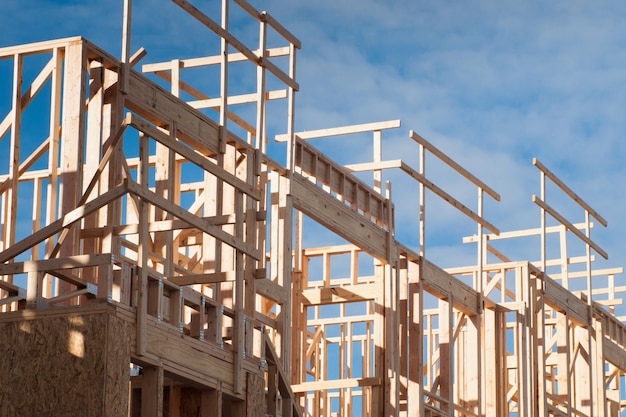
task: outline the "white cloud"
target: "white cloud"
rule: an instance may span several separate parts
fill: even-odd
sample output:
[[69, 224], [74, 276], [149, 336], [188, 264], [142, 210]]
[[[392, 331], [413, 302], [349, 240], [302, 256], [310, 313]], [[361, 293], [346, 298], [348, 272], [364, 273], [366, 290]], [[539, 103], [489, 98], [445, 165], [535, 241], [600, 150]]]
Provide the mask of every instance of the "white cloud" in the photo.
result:
[[[621, 220], [626, 201], [624, 189], [626, 144], [621, 135], [626, 131], [626, 54], [625, 3], [614, 1], [591, 3], [580, 0], [562, 2], [474, 1], [337, 1], [297, 2], [290, 0], [253, 1], [257, 9], [266, 9], [304, 43], [298, 55], [298, 80], [302, 88], [297, 97], [297, 128], [305, 130], [399, 118], [403, 121], [402, 129], [384, 136], [392, 148], [384, 152], [391, 158], [400, 156], [417, 166], [416, 149], [406, 135], [413, 128], [502, 194], [502, 203], [486, 205], [487, 218], [503, 230], [539, 226], [539, 209], [530, 202], [531, 194], [539, 194], [539, 173], [530, 163], [535, 155], [610, 221], [609, 230], [593, 230], [598, 242], [612, 254], [613, 264], [623, 264], [625, 248], [621, 238], [626, 232], [626, 222]], [[43, 13], [23, 13], [27, 6], [7, 1], [0, 6], [3, 45], [81, 34], [119, 55], [122, 5], [115, 2], [62, 3], [50, 0], [27, 1]], [[166, 0], [135, 1], [133, 47], [145, 46], [149, 53], [147, 62], [216, 52], [211, 33]], [[397, 220], [414, 227], [416, 220], [410, 217], [416, 196], [398, 185], [394, 187], [394, 200], [408, 218]], [[439, 181], [470, 206], [476, 200], [473, 189], [453, 177], [444, 175]], [[352, 141], [338, 140], [324, 148], [338, 153], [337, 158], [367, 158], [369, 148], [359, 146], [357, 155], [345, 154], [355, 148]], [[450, 210], [450, 217], [429, 216], [435, 235], [439, 227], [449, 223], [464, 230], [462, 215]], [[235, 28], [238, 37], [255, 42], [256, 30]]]

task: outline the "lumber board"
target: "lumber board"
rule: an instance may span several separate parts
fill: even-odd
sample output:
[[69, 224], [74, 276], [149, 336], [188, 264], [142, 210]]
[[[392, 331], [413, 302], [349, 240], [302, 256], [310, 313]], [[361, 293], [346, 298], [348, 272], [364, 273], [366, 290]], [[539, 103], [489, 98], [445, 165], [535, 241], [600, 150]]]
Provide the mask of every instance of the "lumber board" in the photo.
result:
[[219, 149], [219, 128], [218, 124], [194, 109], [182, 100], [174, 96], [135, 71], [129, 71], [129, 90], [125, 100], [125, 106], [142, 117], [157, 125], [168, 124], [172, 121], [176, 122], [178, 129], [184, 134], [183, 139], [188, 140], [191, 147], [205, 154], [217, 154]]
[[[493, 240], [499, 240], [522, 237], [537, 236], [542, 234], [542, 228], [532, 228], [509, 231], [501, 231], [499, 235], [491, 234], [487, 234], [483, 235], [483, 238], [490, 241]], [[546, 226], [544, 231], [548, 234], [563, 232], [563, 225], [558, 225], [554, 226]], [[463, 237], [463, 243], [472, 243], [477, 242], [479, 238], [478, 235], [469, 236]], [[587, 227], [585, 223], [574, 223], [573, 226], [581, 230]], [[593, 228], [594, 227], [594, 223], [590, 222], [588, 227]]]
[[303, 290], [301, 294], [303, 303], [308, 306], [350, 302], [366, 301], [378, 299], [381, 295], [380, 290], [380, 284], [375, 283], [373, 284], [361, 284], [337, 287]]
[[0, 142], [8, 132], [12, 125], [13, 115], [13, 109], [11, 109], [7, 114], [0, 124]]
[[131, 68], [138, 64], [147, 54], [147, 49], [146, 51], [144, 47], [140, 47], [138, 50], [129, 57], [129, 64]]
[[35, 232], [31, 235], [0, 253], [0, 263], [4, 263], [27, 250], [31, 247], [41, 242], [80, 220], [85, 216], [99, 209], [114, 200], [124, 195], [127, 191], [127, 187], [123, 184], [115, 187], [100, 196], [69, 212], [47, 226]]
[[[196, 68], [206, 66], [218, 65], [222, 63], [222, 55], [214, 55], [194, 58], [180, 59], [179, 64], [181, 69], [185, 69]], [[141, 71], [144, 73], [153, 73], [165, 71], [170, 71], [172, 67], [172, 61], [165, 61], [167, 62], [151, 63], [142, 65]], [[288, 56], [290, 52], [288, 47], [265, 48], [265, 53], [267, 57], [273, 57]], [[228, 55], [228, 63], [242, 62], [249, 59], [243, 54], [230, 52]], [[258, 50], [254, 50], [255, 55], [259, 55], [260, 51]]]
[[33, 99], [39, 92], [44, 85], [45, 85], [52, 75], [55, 63], [53, 56], [46, 64], [28, 88], [22, 95], [20, 104], [22, 110], [26, 109]]
[[5, 196], [3, 196], [3, 215], [5, 215], [2, 239], [5, 245], [10, 245], [14, 244], [16, 239], [18, 199], [19, 174], [21, 142], [21, 133], [22, 115], [21, 98], [23, 82], [24, 57], [16, 53], [13, 63], [13, 74], [11, 103], [12, 111], [10, 143], [8, 163], [9, 173], [9, 186]]
[[608, 255], [603, 249], [584, 234], [576, 227], [554, 209], [545, 202], [539, 197], [535, 195], [532, 196], [532, 201], [548, 213], [554, 218], [558, 221], [581, 240], [592, 248], [605, 259], [608, 259]]
[[206, 171], [212, 174], [258, 201], [260, 198], [260, 191], [253, 185], [249, 184], [212, 162], [202, 155], [197, 153], [192, 149], [182, 144], [175, 140], [169, 135], [161, 131], [152, 125], [143, 120], [131, 116], [130, 125], [143, 132], [163, 145], [184, 157]]
[[[290, 402], [293, 406], [292, 410], [297, 414], [293, 417], [302, 417], [303, 415], [302, 411], [298, 405], [291, 387], [288, 383], [288, 379], [281, 365], [281, 362], [272, 343], [266, 335], [263, 335], [263, 342], [265, 346], [267, 354], [267, 360], [275, 366], [278, 378], [278, 385], [283, 401], [290, 400]], [[288, 413], [291, 414], [291, 409]]]
[[263, 259], [260, 251], [242, 241], [240, 238], [231, 235], [224, 231], [220, 228], [203, 219], [192, 214], [183, 208], [173, 203], [136, 183], [132, 180], [128, 180], [128, 191], [133, 194], [162, 209], [185, 221], [204, 232], [209, 234], [232, 247], [237, 249], [257, 260]]
[[255, 18], [261, 22], [267, 23], [286, 40], [292, 44], [297, 48], [300, 49], [301, 47], [300, 41], [290, 32], [281, 24], [274, 19], [268, 12], [264, 11], [259, 11], [256, 9], [249, 3], [245, 0], [234, 0], [240, 7], [248, 12], [251, 16]]
[[0, 264], [0, 275], [17, 274], [23, 273], [56, 270], [70, 269], [112, 264], [113, 262], [113, 256], [110, 254], [87, 254], [85, 255], [78, 255], [61, 258], [46, 259], [20, 262], [15, 262], [8, 264]]
[[52, 52], [55, 48], [64, 47], [70, 44], [84, 41], [84, 37], [79, 36], [37, 42], [21, 45], [4, 47], [0, 48], [0, 59], [12, 58], [16, 54], [18, 53], [25, 56], [28, 55], [37, 54], [47, 52]]
[[[255, 103], [258, 101], [258, 94], [254, 93], [246, 94], [234, 95], [228, 96], [228, 106]], [[213, 108], [220, 110], [222, 98], [208, 98], [188, 102], [189, 105], [196, 109]], [[287, 98], [287, 90], [283, 89], [281, 90], [267, 91], [265, 94], [265, 100], [278, 100]]]
[[352, 388], [377, 386], [381, 385], [381, 378], [375, 377], [367, 377], [363, 378], [348, 378], [337, 380], [331, 380], [315, 381], [292, 385], [292, 389], [294, 393], [298, 393], [310, 391], [329, 390]]
[[431, 181], [401, 160], [389, 160], [385, 161], [376, 161], [367, 163], [351, 164], [345, 166], [348, 170], [356, 172], [399, 168], [413, 178], [444, 200], [471, 219], [480, 224], [497, 235], [500, 233], [498, 228], [483, 218]]
[[590, 324], [591, 320], [589, 306], [588, 304], [550, 278], [544, 276], [543, 281], [544, 300], [550, 306], [561, 312], [567, 312], [571, 318], [581, 325], [585, 326]]
[[[621, 274], [625, 271], [623, 267], [616, 267], [614, 268], [592, 269], [590, 272], [591, 277], [595, 277], [613, 275]], [[569, 270], [566, 277], [570, 279], [575, 278], [582, 278], [587, 277], [589, 273], [586, 271], [577, 271], [569, 272]], [[561, 274], [549, 274], [553, 278], [562, 278]], [[595, 288], [592, 292], [594, 294], [598, 293]]]
[[607, 221], [588, 204], [581, 198], [569, 187], [562, 181], [543, 164], [536, 158], [533, 158], [533, 165], [546, 175], [549, 179], [563, 191], [573, 200], [592, 216], [601, 224], [605, 227], [608, 225]]
[[[227, 115], [228, 119], [234, 122], [245, 130], [245, 131], [254, 136], [256, 135], [256, 128], [240, 116], [230, 110], [227, 110]], [[187, 93], [198, 100], [208, 100], [211, 98], [187, 83], [179, 80], [178, 83], [179, 89]], [[169, 72], [163, 71], [158, 71], [154, 74], [169, 83], [174, 84], [175, 82]], [[212, 108], [219, 113], [221, 106], [221, 102], [219, 106]], [[192, 107], [196, 107], [191, 104], [194, 102], [189, 102]]]
[[188, 285], [205, 284], [224, 282], [235, 281], [235, 271], [225, 271], [221, 272], [201, 274], [181, 275], [168, 277], [167, 280], [172, 282], [180, 286]]
[[369, 220], [355, 212], [349, 207], [332, 197], [322, 189], [298, 174], [294, 173], [291, 184], [291, 190], [294, 207], [309, 216], [322, 225], [381, 260], [387, 260], [387, 238], [385, 230], [373, 224]]
[[445, 299], [451, 298], [453, 303], [454, 307], [467, 314], [472, 315], [479, 314], [482, 310], [479, 293], [461, 281], [455, 278], [436, 265], [426, 259], [422, 259], [423, 265], [423, 273], [419, 278], [422, 280], [425, 290]]
[[255, 282], [255, 288], [257, 293], [262, 296], [269, 299], [274, 301], [279, 304], [285, 304], [289, 298], [290, 294], [289, 290], [267, 279], [257, 279]]
[[390, 201], [355, 176], [347, 169], [337, 163], [319, 150], [307, 143], [297, 139], [295, 146], [296, 154], [295, 164], [304, 174], [308, 175], [317, 182], [325, 186], [341, 200], [352, 205], [354, 210], [372, 218], [378, 224], [387, 226], [390, 207]]
[[[173, 95], [143, 75], [134, 71], [129, 72], [129, 91], [125, 99], [125, 106], [130, 110], [137, 113], [141, 117], [158, 126], [167, 126], [174, 122], [178, 131], [178, 139], [184, 142], [193, 149], [207, 156], [216, 155], [219, 151], [220, 135], [221, 129], [219, 124], [197, 110], [181, 99]], [[253, 146], [229, 132], [228, 137], [228, 143], [232, 143], [239, 149], [255, 150]]]
[[[148, 224], [148, 233], [156, 232], [171, 231], [192, 229], [195, 227], [180, 219], [153, 221]], [[112, 233], [117, 236], [139, 234], [139, 223], [130, 224], [115, 226], [112, 229]], [[198, 217], [210, 223], [217, 226], [234, 223], [234, 215], [221, 215], [219, 216], [212, 216]], [[96, 227], [92, 228], [83, 228], [80, 235], [86, 238], [103, 237], [107, 230], [106, 227]]]
[[230, 33], [186, 0], [171, 0], [176, 4], [208, 28], [210, 29], [248, 58], [251, 62], [265, 67], [271, 71], [274, 75], [286, 85], [297, 91], [299, 87], [298, 83], [286, 74], [275, 65], [265, 58], [258, 56]]
[[[400, 120], [390, 120], [388, 121], [377, 122], [330, 128], [297, 132], [295, 134], [299, 139], [304, 140], [337, 136], [365, 133], [384, 130], [398, 128], [402, 125]], [[275, 136], [276, 141], [281, 142], [286, 142], [288, 139], [288, 135], [284, 134]]]
[[[153, 321], [149, 319], [146, 328], [146, 353], [151, 354], [199, 373], [207, 377], [216, 379], [230, 385], [234, 384], [233, 364], [233, 355], [231, 351], [224, 350], [221, 356], [217, 357], [212, 355], [210, 351], [202, 348], [202, 344], [207, 342], [202, 342], [183, 336], [174, 337], [166, 332], [160, 330]], [[184, 342], [180, 339], [185, 338]]]

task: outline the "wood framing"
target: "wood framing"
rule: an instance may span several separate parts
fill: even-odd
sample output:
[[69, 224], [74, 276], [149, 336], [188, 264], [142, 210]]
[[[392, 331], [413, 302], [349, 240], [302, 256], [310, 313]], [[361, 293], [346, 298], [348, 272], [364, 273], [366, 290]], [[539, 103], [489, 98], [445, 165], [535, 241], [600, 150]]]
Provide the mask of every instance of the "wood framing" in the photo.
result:
[[[8, 63], [6, 101], [11, 107], [0, 116], [0, 141], [10, 150], [0, 169], [0, 416], [63, 415], [114, 416], [404, 417], [459, 416], [619, 416], [626, 408], [626, 327], [618, 314], [626, 286], [620, 283], [622, 267], [594, 268], [596, 256], [609, 256], [590, 235], [596, 225], [607, 227], [607, 221], [542, 163], [533, 161], [540, 174], [539, 194], [533, 197], [542, 224], [539, 228], [504, 232], [484, 216], [485, 198], [498, 202], [501, 195], [415, 131], [401, 134], [420, 157], [419, 167], [401, 159], [384, 160], [385, 137], [401, 127], [399, 119], [295, 132], [296, 54], [301, 42], [271, 15], [242, 0], [222, 0], [220, 17], [210, 17], [189, 1], [173, 0], [189, 20], [201, 23], [219, 41], [220, 53], [138, 65], [147, 54], [143, 48], [131, 54], [132, 1], [125, 1], [122, 60], [114, 57], [80, 36], [0, 49], [0, 61]], [[441, 199], [474, 226], [477, 233], [462, 242], [476, 245], [476, 264], [444, 268], [426, 257], [427, 193]], [[341, 164], [316, 146], [316, 140], [347, 136], [371, 141], [372, 160]], [[397, 217], [393, 193], [402, 193], [383, 180], [390, 169], [415, 181], [414, 223]], [[454, 196], [447, 182], [426, 169], [425, 158], [434, 158], [479, 195], [474, 203]], [[258, 44], [246, 45], [229, 30], [229, 7], [238, 7], [259, 30]], [[538, 236], [537, 260], [520, 259], [498, 246], [500, 241]], [[552, 194], [546, 196], [546, 181], [584, 213], [584, 219], [569, 219], [551, 206]], [[218, 96], [210, 96], [186, 70], [198, 71], [219, 66]], [[249, 91], [230, 96], [236, 65], [249, 65], [256, 81]], [[269, 130], [267, 102], [283, 99], [285, 133]], [[39, 136], [29, 133], [21, 120], [46, 120]], [[272, 136], [287, 147], [273, 154], [267, 144]], [[405, 243], [406, 224], [416, 224], [412, 246]], [[243, 104], [255, 106], [254, 112], [238, 111]]]

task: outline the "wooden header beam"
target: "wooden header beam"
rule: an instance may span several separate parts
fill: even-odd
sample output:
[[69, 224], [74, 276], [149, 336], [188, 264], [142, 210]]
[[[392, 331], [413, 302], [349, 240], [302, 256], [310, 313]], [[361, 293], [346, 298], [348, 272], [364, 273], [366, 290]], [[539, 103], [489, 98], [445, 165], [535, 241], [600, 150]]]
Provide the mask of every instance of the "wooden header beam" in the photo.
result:
[[[299, 139], [305, 140], [353, 134], [373, 132], [397, 128], [401, 127], [401, 120], [389, 120], [391, 121], [386, 121], [361, 124], [332, 128], [323, 129], [299, 132], [295, 134]], [[276, 142], [286, 142], [288, 139], [288, 135], [283, 134], [275, 136]]]
[[[195, 58], [182, 59], [178, 61], [181, 69], [197, 68], [207, 66], [220, 65], [222, 62], [222, 57], [216, 54], [215, 56], [211, 56]], [[171, 60], [166, 62], [152, 63], [142, 65], [142, 72], [146, 73], [171, 70], [172, 66]], [[278, 47], [276, 48], [270, 48], [266, 50], [266, 57], [273, 58], [273, 57], [288, 56], [290, 51], [288, 47]], [[229, 53], [227, 62], [231, 63], [247, 61], [248, 57], [242, 53]], [[254, 50], [254, 54], [260, 54], [260, 50]]]
[[[484, 235], [487, 240], [500, 240], [523, 237], [541, 236], [542, 230], [539, 228], [529, 228], [531, 229], [526, 229], [511, 231], [501, 231], [499, 235], [491, 234]], [[463, 238], [463, 243], [474, 243], [478, 241], [478, 235], [473, 235], [471, 236], [467, 236]], [[550, 226], [546, 228], [546, 233], [558, 233], [562, 230], [562, 226]], [[576, 223], [572, 225], [579, 229], [583, 229], [587, 226], [583, 223]], [[590, 222], [590, 227], [593, 228], [594, 224]]]

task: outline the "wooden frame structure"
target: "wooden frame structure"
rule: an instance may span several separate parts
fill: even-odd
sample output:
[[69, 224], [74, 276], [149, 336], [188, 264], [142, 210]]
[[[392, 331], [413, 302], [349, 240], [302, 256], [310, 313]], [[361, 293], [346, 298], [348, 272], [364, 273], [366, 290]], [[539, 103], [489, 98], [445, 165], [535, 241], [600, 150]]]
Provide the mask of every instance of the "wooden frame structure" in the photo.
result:
[[[421, 159], [417, 169], [402, 160], [383, 160], [383, 131], [401, 128], [398, 120], [295, 133], [295, 58], [301, 42], [273, 18], [243, 0], [223, 0], [219, 23], [185, 0], [172, 0], [220, 39], [220, 55], [142, 65], [144, 49], [130, 55], [131, 1], [126, 2], [122, 60], [117, 59], [83, 38], [70, 38], [0, 49], [0, 63], [11, 63], [9, 107], [0, 118], [0, 162], [0, 415], [212, 416], [619, 416], [626, 407], [626, 328], [616, 312], [626, 287], [616, 284], [622, 268], [592, 269], [595, 254], [608, 256], [589, 236], [595, 221], [605, 227], [607, 222], [542, 163], [533, 161], [540, 172], [540, 229], [502, 232], [483, 216], [484, 197], [499, 201], [499, 194], [413, 130], [408, 135]], [[443, 269], [426, 259], [426, 192], [440, 197], [476, 224], [476, 234], [463, 239], [477, 246], [476, 265]], [[383, 172], [394, 168], [407, 175], [418, 184], [419, 247], [416, 251], [398, 240], [391, 184], [383, 182]], [[314, 139], [356, 134], [372, 136], [372, 162], [341, 165], [310, 144]], [[426, 173], [426, 159], [434, 157], [477, 190], [476, 210], [449, 194]], [[282, 163], [267, 152], [267, 100], [286, 100], [285, 133], [275, 138], [288, 144]], [[241, 7], [259, 27], [259, 44], [248, 48], [229, 32], [229, 7]], [[540, 237], [540, 261], [513, 260], [495, 247], [499, 240], [530, 237]], [[184, 69], [219, 65], [220, 97], [212, 98], [184, 77]], [[547, 180], [584, 211], [584, 223], [572, 223], [547, 203]], [[248, 94], [229, 95], [230, 65], [253, 65], [257, 88]], [[342, 244], [318, 246], [307, 238], [324, 228]], [[236, 111], [238, 103], [256, 106], [254, 120], [248, 120]], [[585, 255], [571, 256], [568, 235], [581, 240]], [[267, 48], [268, 30], [284, 40], [284, 47]], [[267, 90], [267, 77], [284, 85], [284, 89]], [[548, 240], [558, 235], [558, 256]], [[372, 171], [371, 183], [355, 174]]]

